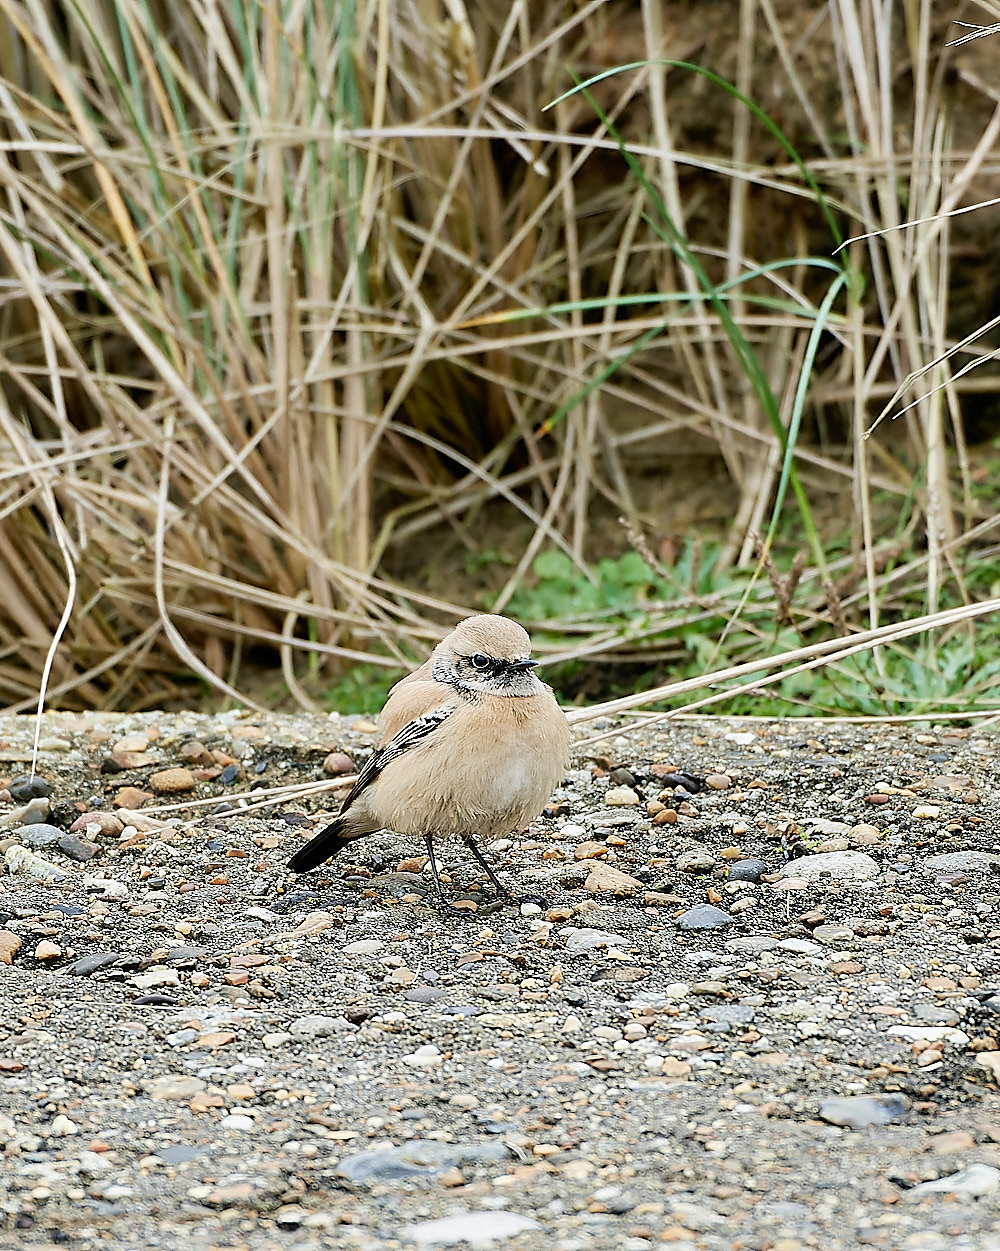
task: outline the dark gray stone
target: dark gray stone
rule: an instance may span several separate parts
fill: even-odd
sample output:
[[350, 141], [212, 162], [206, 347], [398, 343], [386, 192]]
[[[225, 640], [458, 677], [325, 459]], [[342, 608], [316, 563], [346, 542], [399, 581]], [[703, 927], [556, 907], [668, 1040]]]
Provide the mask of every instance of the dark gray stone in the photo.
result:
[[72, 834], [64, 834], [58, 840], [57, 844], [60, 850], [71, 859], [78, 862], [84, 862], [88, 861], [100, 853], [101, 848], [96, 844], [78, 837]]
[[728, 876], [730, 880], [738, 881], [759, 882], [761, 877], [767, 870], [767, 865], [759, 859], [751, 858], [734, 862], [729, 869]]
[[735, 923], [734, 918], [724, 911], [710, 904], [698, 904], [682, 913], [677, 920], [678, 927], [685, 930], [698, 929], [710, 929], [721, 928]]
[[7, 788], [15, 804], [24, 804], [35, 798], [49, 798], [53, 792], [53, 785], [42, 777], [26, 775], [21, 775], [11, 780]]
[[120, 952], [102, 952], [85, 956], [68, 965], [64, 971], [76, 976], [89, 976], [101, 969], [112, 965], [122, 957]]

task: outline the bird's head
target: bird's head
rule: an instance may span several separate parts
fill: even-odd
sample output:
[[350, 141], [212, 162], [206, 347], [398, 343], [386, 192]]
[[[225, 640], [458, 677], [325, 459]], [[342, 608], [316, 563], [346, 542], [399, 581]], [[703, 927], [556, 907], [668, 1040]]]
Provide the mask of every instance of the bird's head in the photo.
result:
[[531, 644], [527, 632], [515, 622], [502, 616], [480, 615], [463, 620], [435, 649], [433, 673], [436, 680], [469, 691], [509, 697], [526, 697], [538, 694], [545, 688], [532, 671], [536, 663], [530, 656]]

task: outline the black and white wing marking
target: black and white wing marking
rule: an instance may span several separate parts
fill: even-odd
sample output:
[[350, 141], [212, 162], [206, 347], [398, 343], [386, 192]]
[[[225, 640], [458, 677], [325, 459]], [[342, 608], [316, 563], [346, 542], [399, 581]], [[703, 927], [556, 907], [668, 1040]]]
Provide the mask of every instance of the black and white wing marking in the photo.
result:
[[360, 793], [373, 783], [385, 767], [421, 743], [452, 715], [458, 705], [453, 701], [441, 705], [430, 712], [415, 718], [402, 727], [388, 743], [376, 750], [363, 766], [354, 785], [344, 801], [340, 815], [346, 812]]

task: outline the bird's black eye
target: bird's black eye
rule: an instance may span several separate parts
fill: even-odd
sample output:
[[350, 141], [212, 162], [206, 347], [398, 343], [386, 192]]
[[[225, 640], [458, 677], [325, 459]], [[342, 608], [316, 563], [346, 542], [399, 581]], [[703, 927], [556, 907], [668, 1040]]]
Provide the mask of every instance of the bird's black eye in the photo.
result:
[[488, 657], [482, 654], [476, 654], [471, 657], [471, 664], [478, 670], [484, 670], [490, 667], [490, 661]]

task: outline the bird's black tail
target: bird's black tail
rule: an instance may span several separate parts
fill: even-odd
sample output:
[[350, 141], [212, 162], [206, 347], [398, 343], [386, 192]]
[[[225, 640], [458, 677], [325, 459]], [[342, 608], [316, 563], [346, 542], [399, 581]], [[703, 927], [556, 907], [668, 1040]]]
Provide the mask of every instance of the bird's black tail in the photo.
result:
[[288, 863], [288, 869], [298, 873], [309, 871], [325, 861], [334, 857], [346, 846], [357, 838], [359, 834], [346, 834], [343, 820], [339, 816], [315, 836], [292, 856]]

